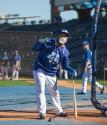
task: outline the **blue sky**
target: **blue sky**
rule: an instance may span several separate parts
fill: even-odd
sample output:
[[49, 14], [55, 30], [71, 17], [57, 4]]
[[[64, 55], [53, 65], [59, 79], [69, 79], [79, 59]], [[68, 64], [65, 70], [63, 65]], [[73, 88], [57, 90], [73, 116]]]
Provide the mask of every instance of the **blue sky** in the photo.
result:
[[0, 0], [0, 15], [15, 14], [17, 13], [21, 15], [19, 16], [40, 16], [45, 19], [49, 19], [50, 17], [50, 5], [49, 0]]
[[[9, 14], [20, 14], [20, 16], [40, 16], [42, 17], [37, 19], [37, 20], [44, 19], [50, 19], [50, 5], [49, 1], [51, 0], [0, 0], [0, 16], [6, 15]], [[67, 19], [67, 18], [70, 19], [75, 17], [76, 15], [75, 13], [71, 13], [71, 10], [70, 12], [68, 11], [69, 12], [64, 13], [66, 12], [61, 13], [62, 16]]]

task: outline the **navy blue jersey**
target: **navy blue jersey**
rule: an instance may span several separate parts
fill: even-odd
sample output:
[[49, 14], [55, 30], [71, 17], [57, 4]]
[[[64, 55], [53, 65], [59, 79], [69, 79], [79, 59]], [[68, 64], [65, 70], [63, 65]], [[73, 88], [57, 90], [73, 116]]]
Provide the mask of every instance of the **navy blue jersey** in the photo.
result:
[[15, 55], [14, 57], [13, 55], [12, 61], [15, 66], [17, 62], [17, 61], [21, 61], [21, 56], [19, 55]]
[[9, 58], [7, 56], [3, 56], [1, 60], [1, 65], [4, 66], [8, 66]]
[[[90, 65], [92, 64], [92, 51], [89, 49], [85, 50], [85, 54], [84, 52], [82, 63], [84, 67], [86, 63], [86, 61], [90, 61]], [[89, 66], [89, 67], [90, 67], [90, 66]]]
[[69, 58], [68, 60], [69, 53], [66, 47], [65, 46], [63, 47], [59, 47], [55, 46], [55, 41], [53, 40], [54, 41], [50, 40], [46, 41], [48, 42], [43, 43], [38, 41], [34, 44], [33, 49], [33, 50], [38, 51], [39, 51], [39, 54], [36, 60], [35, 61], [35, 65], [34, 63], [33, 69], [35, 70], [39, 69], [39, 68], [43, 70], [47, 75], [54, 76], [57, 74], [58, 69], [58, 65], [61, 64], [63, 69], [66, 69], [71, 75], [74, 71], [75, 70], [71, 68], [70, 65]]

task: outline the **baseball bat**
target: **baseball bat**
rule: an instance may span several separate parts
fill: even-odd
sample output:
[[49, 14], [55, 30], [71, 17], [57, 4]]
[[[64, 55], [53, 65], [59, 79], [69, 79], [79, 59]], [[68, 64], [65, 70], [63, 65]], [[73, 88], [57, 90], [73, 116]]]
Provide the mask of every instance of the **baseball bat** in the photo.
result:
[[75, 87], [75, 83], [73, 78], [73, 99], [74, 111], [74, 117], [77, 118], [77, 105], [76, 98]]

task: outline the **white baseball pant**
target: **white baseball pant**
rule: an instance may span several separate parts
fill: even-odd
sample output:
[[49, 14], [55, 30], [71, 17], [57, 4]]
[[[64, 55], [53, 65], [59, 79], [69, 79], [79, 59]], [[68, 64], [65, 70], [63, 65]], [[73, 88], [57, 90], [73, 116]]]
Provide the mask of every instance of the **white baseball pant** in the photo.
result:
[[8, 79], [8, 66], [1, 66], [1, 69], [2, 79]]
[[60, 99], [59, 90], [58, 92], [56, 81], [56, 76], [54, 77], [47, 75], [44, 73], [43, 72], [41, 69], [36, 70], [38, 71], [33, 70], [33, 74], [36, 86], [36, 96], [37, 106], [38, 112], [43, 114], [46, 115], [46, 103], [45, 90], [45, 86], [46, 84], [48, 88], [50, 93], [51, 93], [52, 98], [54, 106], [55, 106], [55, 108], [57, 111], [59, 113], [63, 111], [61, 106]]
[[19, 76], [19, 72], [16, 67], [16, 65], [13, 65], [12, 70], [12, 80], [18, 80]]
[[65, 80], [66, 79], [67, 81], [68, 77], [68, 71], [63, 69], [61, 70], [61, 74], [60, 78], [63, 79], [63, 75]]
[[[87, 70], [89, 71], [83, 73], [82, 80], [82, 92], [86, 93], [87, 91], [87, 85], [88, 79], [91, 84], [92, 82], [92, 69]], [[96, 85], [100, 90], [103, 89], [103, 85], [102, 85], [96, 81], [95, 83]]]

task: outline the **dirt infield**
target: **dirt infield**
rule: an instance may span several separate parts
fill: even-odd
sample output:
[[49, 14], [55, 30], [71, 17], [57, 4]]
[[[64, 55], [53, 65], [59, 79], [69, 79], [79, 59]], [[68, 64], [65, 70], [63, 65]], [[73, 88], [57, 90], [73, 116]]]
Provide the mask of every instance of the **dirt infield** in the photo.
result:
[[[58, 86], [65, 87], [73, 88], [71, 87], [73, 87], [72, 80], [71, 81], [69, 80], [70, 81], [66, 80], [58, 80]], [[19, 79], [21, 80], [25, 80], [25, 81], [30, 83], [34, 83], [34, 80], [33, 79], [21, 78]], [[81, 83], [76, 83], [75, 81], [75, 85], [76, 89], [81, 89], [82, 87], [82, 83], [80, 84]], [[91, 85], [89, 83], [87, 86], [87, 90], [90, 90], [91, 89]], [[106, 86], [105, 91], [107, 91], [107, 87]]]
[[[72, 80], [71, 81], [69, 80], [70, 81], [66, 80], [58, 80], [58, 86], [67, 87], [73, 87]], [[21, 78], [19, 79], [22, 80], [23, 80], [30, 83], [34, 83], [34, 80], [33, 79]], [[75, 83], [77, 89], [80, 89], [81, 88], [81, 84]], [[90, 86], [88, 84], [88, 89], [90, 89]]]
[[[4, 120], [2, 121], [7, 120], [32, 120], [34, 119], [39, 120], [38, 114], [36, 112], [30, 111], [3, 111], [5, 112], [1, 111], [0, 114], [0, 120]], [[89, 110], [85, 111], [83, 110], [79, 110], [78, 113], [78, 118], [76, 120], [79, 122], [94, 122], [103, 124], [107, 124], [107, 117], [101, 117], [101, 113], [97, 110]], [[66, 119], [75, 119], [73, 115], [73, 111], [71, 111]], [[54, 116], [53, 114], [55, 113], [50, 112], [48, 113], [47, 114], [46, 120], [47, 120], [51, 117], [55, 117]], [[57, 117], [54, 118], [57, 119], [61, 119], [63, 118]]]

